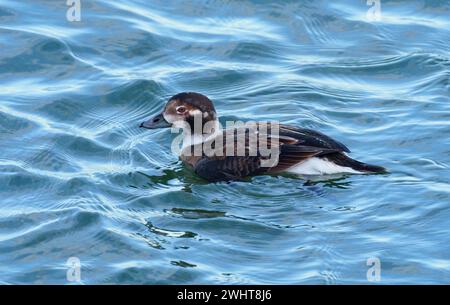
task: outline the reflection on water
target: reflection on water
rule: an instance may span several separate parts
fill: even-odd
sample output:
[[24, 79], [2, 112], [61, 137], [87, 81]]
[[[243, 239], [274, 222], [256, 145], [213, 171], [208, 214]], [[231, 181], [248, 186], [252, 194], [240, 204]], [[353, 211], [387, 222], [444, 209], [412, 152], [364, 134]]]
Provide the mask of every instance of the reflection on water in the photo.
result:
[[[450, 264], [448, 247], [450, 136], [448, 96], [450, 92], [449, 5], [441, 1], [382, 1], [381, 21], [368, 21], [366, 1], [201, 1], [195, 5], [179, 1], [83, 1], [81, 22], [67, 22], [65, 1], [0, 2], [0, 194], [0, 283], [66, 283], [67, 258], [79, 257], [82, 267], [82, 283], [366, 283], [367, 259], [375, 256], [381, 260], [382, 283], [448, 283]], [[322, 131], [351, 147], [353, 157], [389, 168], [390, 174], [358, 176], [301, 177], [290, 175], [252, 177], [243, 181], [208, 183], [182, 164], [169, 150], [173, 135], [167, 130], [148, 131], [137, 128], [142, 119], [157, 113], [169, 96], [182, 91], [197, 91], [210, 96], [223, 120], [276, 120]]]

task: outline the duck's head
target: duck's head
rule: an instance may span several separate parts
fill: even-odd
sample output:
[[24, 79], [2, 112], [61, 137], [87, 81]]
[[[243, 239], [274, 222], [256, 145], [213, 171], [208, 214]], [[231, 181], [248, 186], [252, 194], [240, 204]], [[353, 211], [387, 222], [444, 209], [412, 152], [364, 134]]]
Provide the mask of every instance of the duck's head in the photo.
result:
[[180, 127], [185, 126], [186, 122], [190, 126], [191, 130], [194, 130], [194, 122], [201, 122], [201, 128], [208, 122], [217, 120], [216, 112], [212, 101], [207, 97], [201, 94], [193, 92], [184, 92], [173, 96], [169, 99], [161, 113], [140, 124], [140, 127], [149, 129], [166, 128], [174, 126], [175, 127]]

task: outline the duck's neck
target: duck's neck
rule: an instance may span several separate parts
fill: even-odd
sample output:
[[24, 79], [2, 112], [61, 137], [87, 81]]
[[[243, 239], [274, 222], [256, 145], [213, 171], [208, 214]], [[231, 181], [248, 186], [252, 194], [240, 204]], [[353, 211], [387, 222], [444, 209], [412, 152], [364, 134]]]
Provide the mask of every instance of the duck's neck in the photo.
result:
[[201, 144], [210, 139], [215, 137], [216, 136], [221, 132], [222, 132], [220, 124], [218, 120], [215, 120], [211, 126], [214, 126], [209, 130], [207, 130], [202, 133], [192, 133], [184, 131], [183, 134], [183, 142], [182, 149], [192, 146]]

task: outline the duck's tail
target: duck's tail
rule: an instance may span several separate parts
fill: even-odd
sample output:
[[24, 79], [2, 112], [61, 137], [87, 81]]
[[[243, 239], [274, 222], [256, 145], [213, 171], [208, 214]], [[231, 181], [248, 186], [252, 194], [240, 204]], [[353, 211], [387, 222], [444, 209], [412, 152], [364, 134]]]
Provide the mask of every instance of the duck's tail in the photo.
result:
[[365, 173], [386, 173], [387, 171], [384, 167], [365, 163], [355, 160], [347, 156], [346, 154], [342, 153], [331, 153], [333, 154], [328, 154], [324, 157], [330, 161], [340, 166], [353, 168], [353, 170]]

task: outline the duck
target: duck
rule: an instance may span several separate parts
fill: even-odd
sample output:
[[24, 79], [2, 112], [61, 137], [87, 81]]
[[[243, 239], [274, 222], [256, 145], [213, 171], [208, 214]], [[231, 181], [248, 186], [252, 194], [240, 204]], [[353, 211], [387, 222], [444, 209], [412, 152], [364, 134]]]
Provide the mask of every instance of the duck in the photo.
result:
[[149, 129], [172, 128], [182, 129], [182, 144], [177, 152], [184, 164], [192, 168], [197, 175], [211, 182], [238, 180], [257, 175], [289, 173], [306, 176], [345, 174], [373, 174], [386, 173], [386, 169], [381, 166], [364, 163], [353, 159], [349, 156], [350, 150], [342, 143], [318, 131], [280, 123], [274, 121], [266, 122], [253, 122], [247, 125], [237, 124], [223, 128], [220, 123], [213, 103], [207, 96], [194, 92], [181, 92], [169, 98], [164, 107], [162, 112], [141, 123], [139, 127]]

